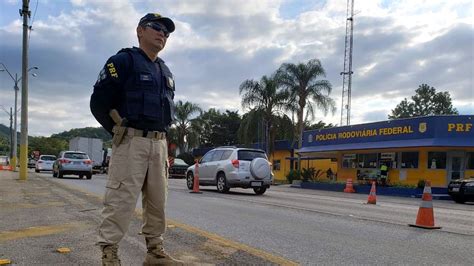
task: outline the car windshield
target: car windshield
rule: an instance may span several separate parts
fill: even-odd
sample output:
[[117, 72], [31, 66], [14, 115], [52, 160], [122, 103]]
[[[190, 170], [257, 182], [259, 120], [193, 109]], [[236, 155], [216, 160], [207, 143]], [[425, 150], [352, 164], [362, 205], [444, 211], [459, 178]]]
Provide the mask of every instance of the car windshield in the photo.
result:
[[174, 164], [179, 165], [187, 165], [182, 159], [176, 158], [174, 160]]
[[251, 150], [239, 150], [238, 153], [238, 160], [252, 161], [253, 159], [258, 158], [262, 158], [266, 159], [266, 157], [265, 152], [261, 151]]
[[83, 153], [65, 153], [64, 156], [64, 158], [73, 159], [88, 159], [88, 158], [87, 154]]
[[54, 156], [42, 156], [41, 155], [40, 160], [51, 161], [57, 160], [56, 159], [56, 157]]

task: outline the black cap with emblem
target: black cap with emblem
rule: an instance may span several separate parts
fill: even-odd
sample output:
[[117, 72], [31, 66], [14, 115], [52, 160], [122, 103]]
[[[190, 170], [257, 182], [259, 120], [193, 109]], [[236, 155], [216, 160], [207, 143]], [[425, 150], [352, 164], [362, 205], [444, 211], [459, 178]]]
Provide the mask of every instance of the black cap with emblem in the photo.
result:
[[140, 25], [142, 25], [149, 22], [154, 22], [154, 21], [162, 23], [167, 29], [170, 33], [174, 31], [175, 30], [175, 26], [173, 21], [170, 18], [161, 16], [159, 13], [149, 13], [140, 19], [139, 24]]

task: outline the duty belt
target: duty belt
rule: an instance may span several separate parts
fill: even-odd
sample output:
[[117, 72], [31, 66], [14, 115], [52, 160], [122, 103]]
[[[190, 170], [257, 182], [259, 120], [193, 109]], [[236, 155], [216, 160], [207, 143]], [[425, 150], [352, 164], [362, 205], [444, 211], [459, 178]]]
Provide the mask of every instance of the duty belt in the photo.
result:
[[127, 129], [127, 135], [130, 136], [135, 136], [161, 140], [166, 139], [166, 132], [156, 131], [141, 130], [129, 127]]

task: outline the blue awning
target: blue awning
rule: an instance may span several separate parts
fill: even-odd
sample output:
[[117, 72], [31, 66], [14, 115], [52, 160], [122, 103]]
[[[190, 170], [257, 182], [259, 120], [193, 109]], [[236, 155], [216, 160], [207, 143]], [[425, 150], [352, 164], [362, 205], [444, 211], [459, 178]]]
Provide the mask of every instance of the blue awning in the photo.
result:
[[297, 151], [300, 153], [318, 152], [333, 151], [354, 150], [367, 149], [380, 149], [397, 148], [420, 147], [474, 147], [474, 139], [468, 138], [428, 138], [426, 139], [400, 140], [394, 141], [365, 142], [363, 143], [354, 143], [334, 145], [324, 145], [304, 147]]

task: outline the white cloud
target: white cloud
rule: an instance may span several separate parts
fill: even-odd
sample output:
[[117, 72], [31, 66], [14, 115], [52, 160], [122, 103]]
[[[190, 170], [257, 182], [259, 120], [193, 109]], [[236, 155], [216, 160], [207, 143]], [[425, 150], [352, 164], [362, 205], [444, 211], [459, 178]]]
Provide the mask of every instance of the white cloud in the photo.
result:
[[[31, 119], [29, 127], [32, 135], [47, 135], [77, 127], [97, 125], [89, 110], [88, 100], [98, 73], [108, 57], [122, 48], [137, 45], [135, 29], [141, 16], [148, 12], [156, 12], [172, 17], [176, 25], [176, 31], [172, 34], [164, 51], [160, 54], [175, 74], [177, 87], [176, 99], [200, 104], [203, 109], [211, 108], [240, 110], [239, 84], [247, 79], [256, 79], [272, 73], [284, 62], [304, 62], [313, 58], [320, 59], [333, 86], [332, 95], [339, 110], [333, 115], [323, 116], [319, 112], [317, 118], [337, 125], [340, 121], [340, 105], [342, 78], [339, 74], [343, 69], [346, 1], [332, 0], [309, 5], [293, 16], [283, 17], [281, 6], [298, 5], [297, 1], [218, 1], [214, 0], [196, 1], [115, 1], [71, 0], [69, 6], [42, 0], [30, 39], [30, 65], [39, 65], [38, 77], [31, 81], [30, 103]], [[368, 0], [355, 2], [352, 113], [352, 123], [362, 123], [386, 118], [389, 112], [404, 98], [410, 98], [421, 83], [426, 83], [441, 91], [449, 91], [459, 111], [474, 113], [473, 76], [473, 30], [471, 1], [394, 1]], [[6, 64], [12, 72], [20, 72], [22, 22], [16, 17], [0, 25], [0, 61]], [[0, 105], [9, 107], [13, 99], [10, 78], [0, 72]], [[58, 10], [53, 14], [40, 14], [42, 5]], [[0, 113], [0, 123], [7, 124], [6, 115]], [[16, 12], [17, 6], [8, 4], [2, 6]], [[67, 115], [61, 110], [70, 110]]]

